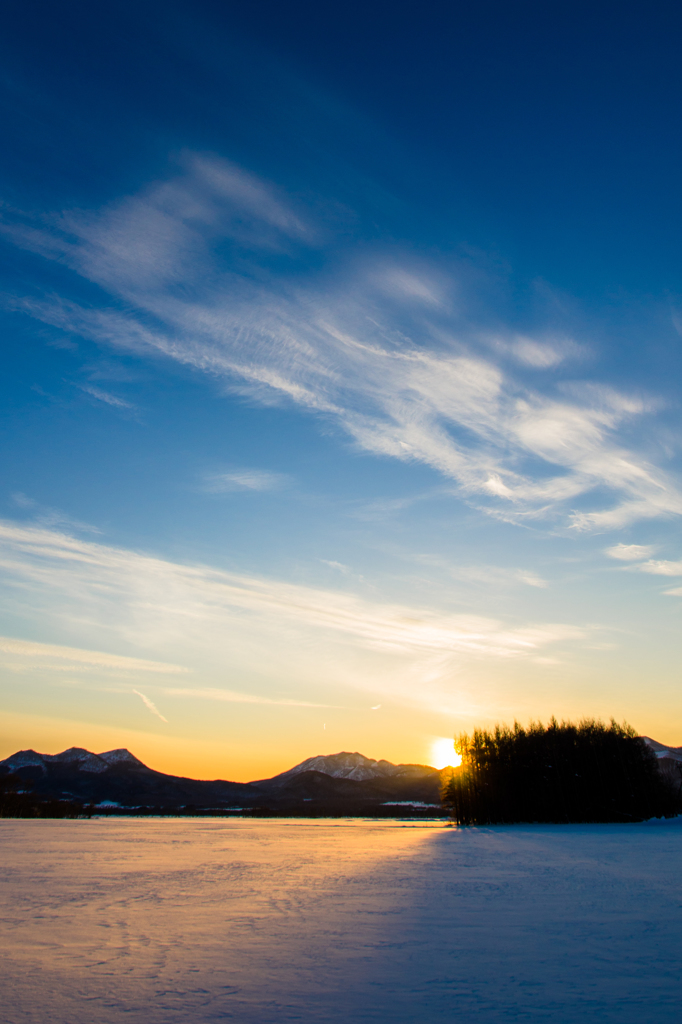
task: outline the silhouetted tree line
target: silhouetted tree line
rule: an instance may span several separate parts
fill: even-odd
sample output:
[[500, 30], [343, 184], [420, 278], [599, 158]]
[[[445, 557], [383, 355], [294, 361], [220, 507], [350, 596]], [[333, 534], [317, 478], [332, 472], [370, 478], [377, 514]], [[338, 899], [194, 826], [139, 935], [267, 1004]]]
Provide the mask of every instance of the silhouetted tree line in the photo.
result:
[[492, 731], [475, 730], [472, 736], [461, 734], [456, 744], [463, 762], [445, 781], [442, 793], [443, 802], [455, 822], [465, 825], [501, 824], [505, 823], [630, 822], [656, 817], [673, 817], [682, 811], [680, 794], [658, 769], [656, 756], [631, 727], [611, 721], [610, 726], [595, 720], [584, 720], [577, 724], [558, 722], [553, 718], [547, 727], [533, 722], [527, 729], [515, 722], [514, 727], [498, 726]]
[[667, 756], [657, 759], [659, 769], [671, 787], [678, 796], [682, 803], [682, 763]]
[[75, 801], [51, 799], [41, 799], [34, 794], [29, 783], [16, 774], [0, 774], [0, 818], [72, 818], [91, 817], [93, 809]]

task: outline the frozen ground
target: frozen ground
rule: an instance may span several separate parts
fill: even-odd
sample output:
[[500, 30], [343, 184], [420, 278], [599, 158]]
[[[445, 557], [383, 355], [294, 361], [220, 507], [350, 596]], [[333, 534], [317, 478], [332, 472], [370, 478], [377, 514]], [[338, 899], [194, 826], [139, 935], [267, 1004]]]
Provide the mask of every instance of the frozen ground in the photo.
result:
[[0, 821], [1, 930], [0, 935], [0, 1015], [6, 1024], [206, 1024], [212, 1022], [335, 1024], [463, 1022], [493, 1024], [510, 1021], [642, 1024], [677, 1019], [682, 999], [682, 820], [625, 826], [549, 826], [454, 830], [426, 823], [236, 820], [118, 820], [78, 821]]

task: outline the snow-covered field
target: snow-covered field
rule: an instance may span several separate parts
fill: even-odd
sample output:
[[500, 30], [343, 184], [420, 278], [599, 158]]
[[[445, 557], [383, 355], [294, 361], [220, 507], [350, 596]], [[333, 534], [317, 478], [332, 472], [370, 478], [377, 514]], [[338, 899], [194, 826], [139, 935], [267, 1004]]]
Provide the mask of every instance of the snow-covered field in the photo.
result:
[[228, 1020], [246, 1024], [403, 1022], [493, 1024], [508, 1021], [648, 1023], [677, 1019], [682, 1003], [682, 819], [625, 826], [537, 826], [455, 830], [438, 823], [188, 819], [80, 821], [0, 821], [1, 852], [0, 1017], [8, 1024], [198, 1024]]

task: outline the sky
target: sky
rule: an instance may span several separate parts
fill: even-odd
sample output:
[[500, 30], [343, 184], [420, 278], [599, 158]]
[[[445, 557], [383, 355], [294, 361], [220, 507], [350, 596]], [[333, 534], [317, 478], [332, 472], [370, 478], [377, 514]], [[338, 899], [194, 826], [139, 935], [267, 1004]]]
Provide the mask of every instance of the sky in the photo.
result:
[[1, 50], [3, 161], [0, 171], [0, 316], [3, 344], [0, 510], [0, 757], [27, 747], [51, 753], [73, 745], [99, 751], [124, 746], [158, 770], [204, 778], [262, 779], [316, 754], [350, 750], [397, 762], [436, 763], [444, 738], [499, 722], [611, 716], [664, 743], [682, 744], [679, 625], [682, 605], [680, 372], [682, 368], [681, 10], [668, 2], [307, 2], [51, 2], [24, 0], [7, 5]]

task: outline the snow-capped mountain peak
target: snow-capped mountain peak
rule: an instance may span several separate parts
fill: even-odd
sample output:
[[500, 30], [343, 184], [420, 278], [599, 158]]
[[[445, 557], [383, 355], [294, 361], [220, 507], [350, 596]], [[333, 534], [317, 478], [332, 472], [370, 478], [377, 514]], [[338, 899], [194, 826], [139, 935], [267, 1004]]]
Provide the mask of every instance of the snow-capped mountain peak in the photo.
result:
[[304, 772], [315, 771], [336, 778], [342, 778], [357, 781], [363, 781], [400, 775], [412, 775], [416, 777], [429, 774], [435, 770], [428, 766], [418, 765], [396, 765], [384, 760], [371, 759], [357, 752], [340, 752], [333, 755], [319, 755], [311, 757], [277, 776], [277, 780], [285, 780]]
[[98, 755], [84, 748], [72, 747], [57, 754], [42, 754], [32, 750], [19, 751], [0, 762], [1, 765], [14, 770], [27, 767], [38, 767], [45, 770], [48, 764], [76, 765], [79, 771], [91, 773], [104, 773], [111, 767], [124, 765], [145, 767], [142, 762], [124, 748], [108, 751]]
[[682, 747], [673, 747], [667, 746], [646, 736], [641, 737], [644, 741], [654, 752], [659, 760], [664, 758], [682, 762]]
[[96, 756], [105, 761], [109, 765], [119, 765], [123, 764], [143, 766], [144, 767], [143, 763], [125, 748], [119, 748], [103, 752]]
[[45, 770], [45, 756], [31, 749], [19, 751], [5, 759], [0, 761], [0, 765], [4, 765], [13, 770], [23, 767], [39, 767]]

